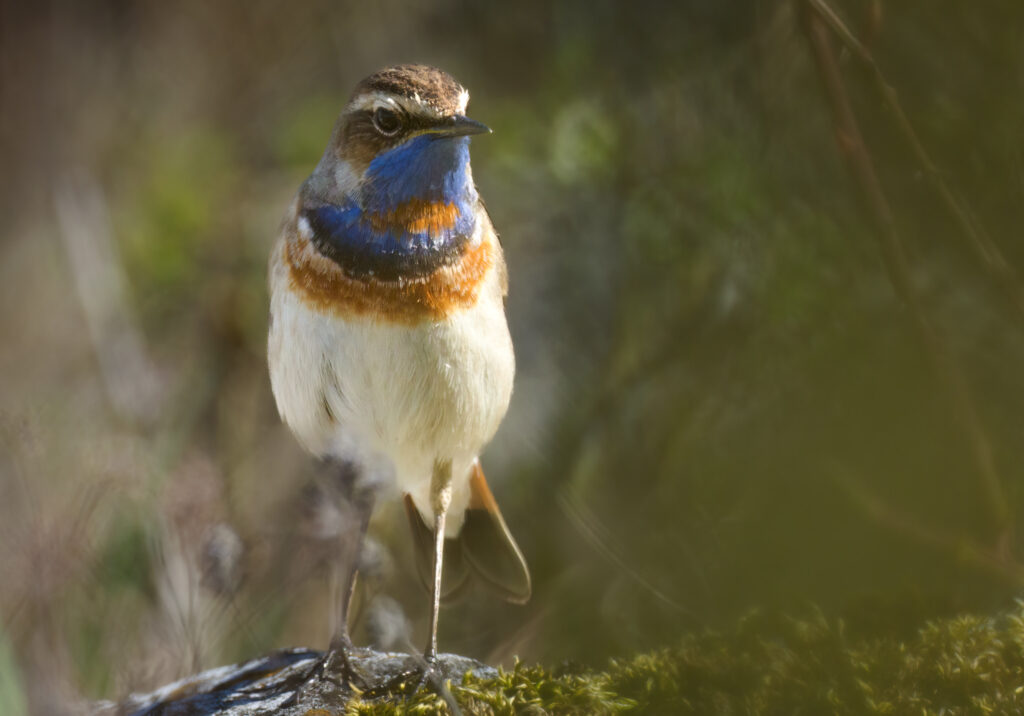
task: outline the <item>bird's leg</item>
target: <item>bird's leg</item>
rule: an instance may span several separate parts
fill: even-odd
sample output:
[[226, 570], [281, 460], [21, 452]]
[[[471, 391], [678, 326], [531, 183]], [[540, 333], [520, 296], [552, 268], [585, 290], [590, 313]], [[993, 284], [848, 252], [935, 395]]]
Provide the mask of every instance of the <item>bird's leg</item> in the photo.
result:
[[348, 630], [349, 617], [358, 577], [360, 558], [374, 503], [374, 493], [367, 489], [355, 489], [345, 497], [353, 525], [342, 536], [341, 540], [346, 554], [342, 564], [345, 571], [345, 577], [340, 594], [340, 610], [338, 622], [330, 645], [331, 651], [350, 648], [352, 645]]
[[322, 674], [328, 675], [337, 670], [346, 685], [357, 675], [349, 658], [353, 646], [349, 633], [349, 617], [358, 577], [360, 558], [374, 503], [374, 494], [372, 490], [358, 487], [350, 469], [343, 468], [341, 478], [342, 496], [350, 521], [349, 526], [340, 536], [340, 541], [345, 554], [340, 563], [345, 575], [340, 592], [340, 601], [338, 618], [323, 665]]
[[413, 696], [420, 686], [427, 685], [447, 703], [452, 714], [460, 714], [459, 709], [453, 697], [446, 687], [437, 666], [437, 631], [442, 585], [446, 517], [452, 500], [452, 476], [451, 461], [435, 462], [431, 485], [431, 507], [434, 514], [434, 529], [435, 543], [433, 579], [431, 594], [430, 634], [421, 662], [415, 667], [399, 674], [384, 684], [368, 691], [364, 696], [375, 698], [398, 689], [403, 690], [411, 683], [415, 686], [407, 695]]
[[362, 488], [358, 485], [358, 473], [351, 463], [342, 463], [338, 477], [340, 507], [346, 520], [346, 526], [337, 537], [343, 553], [339, 568], [344, 570], [338, 617], [328, 649], [321, 660], [311, 670], [305, 680], [307, 684], [323, 679], [328, 679], [340, 687], [348, 690], [354, 681], [361, 686], [361, 678], [351, 662], [350, 655], [353, 646], [349, 633], [348, 622], [358, 576], [361, 552], [373, 508], [375, 495], [372, 489]]
[[437, 656], [437, 632], [443, 571], [443, 554], [445, 539], [445, 529], [447, 514], [451, 499], [450, 462], [448, 466], [449, 478], [448, 483], [433, 500], [433, 506], [435, 521], [434, 571], [433, 576], [430, 622], [430, 636], [423, 656], [429, 663], [433, 663]]
[[431, 506], [435, 517], [434, 533], [435, 539], [433, 580], [431, 597], [430, 634], [428, 643], [424, 653], [425, 660], [432, 665], [437, 659], [437, 632], [440, 602], [442, 592], [443, 558], [446, 519], [452, 498], [452, 466], [450, 461], [435, 463], [431, 484]]
[[[443, 556], [445, 540], [445, 525], [452, 498], [452, 466], [450, 461], [435, 462], [431, 484], [431, 507], [434, 514], [434, 535], [435, 539], [433, 579], [431, 594], [431, 607], [428, 642], [423, 655], [424, 660], [419, 673], [419, 686], [426, 684], [449, 703], [449, 706], [454, 706], [454, 699], [448, 694], [437, 668], [437, 633], [443, 574]], [[455, 705], [453, 712], [458, 709]]]

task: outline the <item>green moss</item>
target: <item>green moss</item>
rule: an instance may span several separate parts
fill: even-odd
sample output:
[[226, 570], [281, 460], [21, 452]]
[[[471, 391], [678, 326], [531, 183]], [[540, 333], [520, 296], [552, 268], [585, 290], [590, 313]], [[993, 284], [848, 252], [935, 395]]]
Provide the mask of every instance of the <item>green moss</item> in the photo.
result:
[[[559, 673], [519, 663], [490, 681], [469, 676], [463, 685], [450, 687], [454, 697], [467, 714], [940, 714], [1020, 713], [1024, 705], [1024, 608], [996, 618], [966, 616], [929, 623], [906, 642], [879, 636], [857, 639], [848, 635], [842, 620], [831, 620], [814, 611], [797, 619], [755, 611], [730, 631], [687, 636], [679, 646], [611, 662], [603, 672]], [[347, 714], [447, 714], [441, 699], [424, 688], [407, 702], [351, 702]]]

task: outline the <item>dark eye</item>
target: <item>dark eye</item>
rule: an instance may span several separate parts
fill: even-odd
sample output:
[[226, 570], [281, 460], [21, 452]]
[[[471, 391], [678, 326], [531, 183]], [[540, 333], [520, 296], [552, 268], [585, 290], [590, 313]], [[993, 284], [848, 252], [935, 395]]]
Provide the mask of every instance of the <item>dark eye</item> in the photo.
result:
[[386, 136], [393, 136], [402, 128], [402, 119], [396, 112], [386, 108], [380, 107], [374, 111], [372, 119], [375, 128], [382, 134]]

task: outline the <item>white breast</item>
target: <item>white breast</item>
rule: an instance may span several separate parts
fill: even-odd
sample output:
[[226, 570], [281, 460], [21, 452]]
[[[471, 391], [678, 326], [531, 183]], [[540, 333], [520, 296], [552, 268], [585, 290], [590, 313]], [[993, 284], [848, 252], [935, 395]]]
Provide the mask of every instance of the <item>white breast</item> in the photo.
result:
[[448, 535], [457, 534], [469, 495], [467, 484], [470, 465], [494, 434], [507, 409], [513, 384], [514, 356], [505, 318], [500, 273], [492, 269], [474, 306], [456, 312], [443, 320], [410, 326], [354, 317], [345, 319], [313, 309], [288, 288], [287, 268], [276, 257], [271, 265], [272, 319], [268, 348], [271, 383], [280, 414], [301, 442], [311, 453], [370, 462], [383, 455], [393, 466], [398, 489], [410, 493], [423, 516], [430, 517], [429, 485], [435, 460], [452, 460], [455, 485]]

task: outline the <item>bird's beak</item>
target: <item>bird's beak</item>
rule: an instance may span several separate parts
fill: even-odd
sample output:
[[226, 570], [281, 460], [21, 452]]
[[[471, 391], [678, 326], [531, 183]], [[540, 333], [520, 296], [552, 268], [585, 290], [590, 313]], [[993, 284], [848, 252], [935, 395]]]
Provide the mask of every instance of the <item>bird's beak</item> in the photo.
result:
[[481, 122], [474, 120], [462, 115], [456, 115], [442, 121], [430, 128], [429, 133], [439, 136], [454, 137], [471, 135], [475, 134], [492, 133], [491, 129]]

